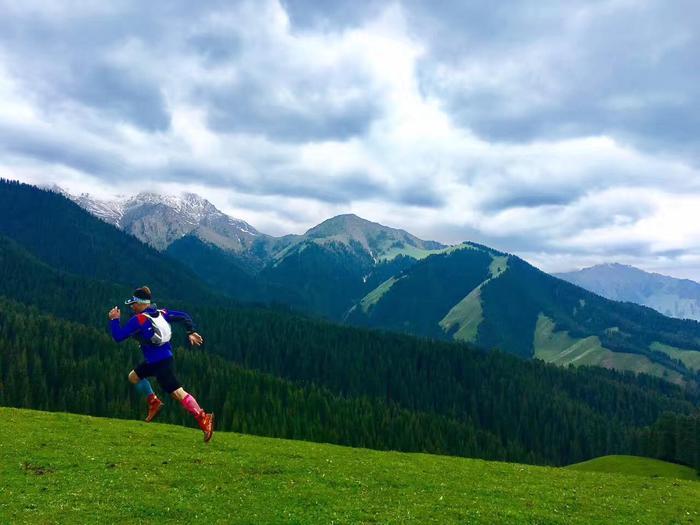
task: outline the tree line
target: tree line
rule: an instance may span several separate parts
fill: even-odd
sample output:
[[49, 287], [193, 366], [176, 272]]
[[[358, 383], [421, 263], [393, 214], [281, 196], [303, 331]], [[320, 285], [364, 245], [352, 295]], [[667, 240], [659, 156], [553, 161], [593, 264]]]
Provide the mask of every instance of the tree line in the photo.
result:
[[[563, 370], [502, 355], [452, 347], [446, 343], [431, 356], [427, 350], [437, 343], [401, 336], [346, 329], [320, 322], [311, 330], [309, 321], [281, 313], [241, 309], [234, 317], [236, 338], [229, 334], [229, 346], [217, 341], [216, 313], [210, 312], [201, 331], [207, 336], [206, 350], [176, 349], [177, 371], [184, 383], [210, 409], [216, 411], [220, 429], [381, 449], [426, 452], [542, 464], [566, 464], [603, 454], [632, 452], [644, 437], [641, 428], [654, 422], [660, 413], [691, 414], [692, 404], [679, 389], [649, 377], [645, 387], [634, 378], [598, 370]], [[67, 321], [7, 299], [0, 299], [0, 405], [128, 418], [143, 418], [145, 407], [125, 377], [142, 356], [134, 343], [119, 345], [112, 342], [105, 328]], [[162, 413], [163, 420], [191, 425], [191, 418], [167, 398], [168, 409]], [[422, 370], [414, 369], [396, 356], [407, 353]], [[387, 358], [372, 353], [373, 336]], [[352, 348], [365, 348], [366, 355], [353, 355]], [[336, 349], [323, 356], [317, 353], [322, 347]], [[453, 352], [444, 362], [429, 360]], [[279, 337], [297, 341], [294, 345], [284, 344]], [[503, 358], [514, 368], [508, 372], [503, 366]], [[524, 381], [513, 380], [515, 375], [525, 377]], [[294, 350], [307, 352], [306, 359]], [[457, 358], [462, 353], [472, 359]], [[226, 332], [225, 322], [218, 330]]]

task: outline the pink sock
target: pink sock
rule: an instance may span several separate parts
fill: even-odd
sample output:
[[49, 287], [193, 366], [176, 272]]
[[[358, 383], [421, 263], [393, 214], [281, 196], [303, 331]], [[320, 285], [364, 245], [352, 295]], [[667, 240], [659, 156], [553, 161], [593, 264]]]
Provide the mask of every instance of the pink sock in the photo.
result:
[[182, 399], [181, 403], [185, 409], [189, 412], [194, 415], [195, 418], [199, 418], [203, 411], [199, 405], [194, 397], [188, 394]]

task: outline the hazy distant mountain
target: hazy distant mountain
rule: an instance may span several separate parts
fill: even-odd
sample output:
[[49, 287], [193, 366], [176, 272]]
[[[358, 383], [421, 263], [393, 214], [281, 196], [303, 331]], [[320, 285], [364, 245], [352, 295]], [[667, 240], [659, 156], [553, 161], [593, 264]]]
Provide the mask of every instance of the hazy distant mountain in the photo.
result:
[[700, 321], [700, 284], [691, 280], [675, 278], [655, 273], [649, 273], [631, 266], [614, 263], [599, 265], [577, 271], [555, 274], [557, 276], [609, 299], [632, 302], [650, 307], [670, 317], [693, 319]]

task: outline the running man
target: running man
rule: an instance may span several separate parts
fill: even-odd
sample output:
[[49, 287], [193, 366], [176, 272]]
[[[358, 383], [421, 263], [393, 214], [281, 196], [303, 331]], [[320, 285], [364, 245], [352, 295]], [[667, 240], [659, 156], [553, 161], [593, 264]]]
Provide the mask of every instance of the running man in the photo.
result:
[[120, 323], [121, 311], [116, 305], [108, 314], [112, 338], [119, 343], [133, 336], [139, 342], [145, 360], [129, 373], [128, 379], [146, 399], [149, 407], [146, 422], [153, 420], [163, 406], [163, 402], [154, 393], [148, 378], [154, 376], [162, 388], [175, 400], [179, 401], [185, 409], [193, 415], [204, 433], [204, 441], [208, 442], [212, 438], [214, 427], [214, 414], [205, 412], [198, 404], [195, 398], [184, 390], [174, 373], [170, 322], [184, 323], [190, 344], [198, 346], [204, 342], [202, 336], [196, 332], [191, 318], [187, 313], [157, 308], [151, 301], [151, 290], [144, 286], [135, 290], [133, 296], [125, 302], [135, 314], [123, 328]]

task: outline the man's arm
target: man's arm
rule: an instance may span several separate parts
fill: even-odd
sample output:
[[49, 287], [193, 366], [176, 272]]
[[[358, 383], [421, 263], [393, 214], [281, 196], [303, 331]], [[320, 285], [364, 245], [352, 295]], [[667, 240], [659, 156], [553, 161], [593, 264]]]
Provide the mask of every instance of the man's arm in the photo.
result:
[[109, 314], [109, 320], [111, 334], [115, 342], [121, 342], [129, 338], [140, 330], [140, 326], [136, 317], [135, 316], [130, 319], [124, 327], [121, 327], [119, 314], [119, 310], [115, 307]]
[[196, 332], [192, 319], [187, 313], [165, 309], [162, 310], [165, 320], [172, 323], [173, 322], [184, 324], [187, 332], [190, 344], [197, 346], [203, 345], [203, 339], [201, 335]]
[[170, 323], [176, 323], [183, 324], [185, 328], [188, 335], [196, 332], [193, 322], [191, 318], [188, 313], [166, 309], [163, 309], [162, 312], [166, 321]]

